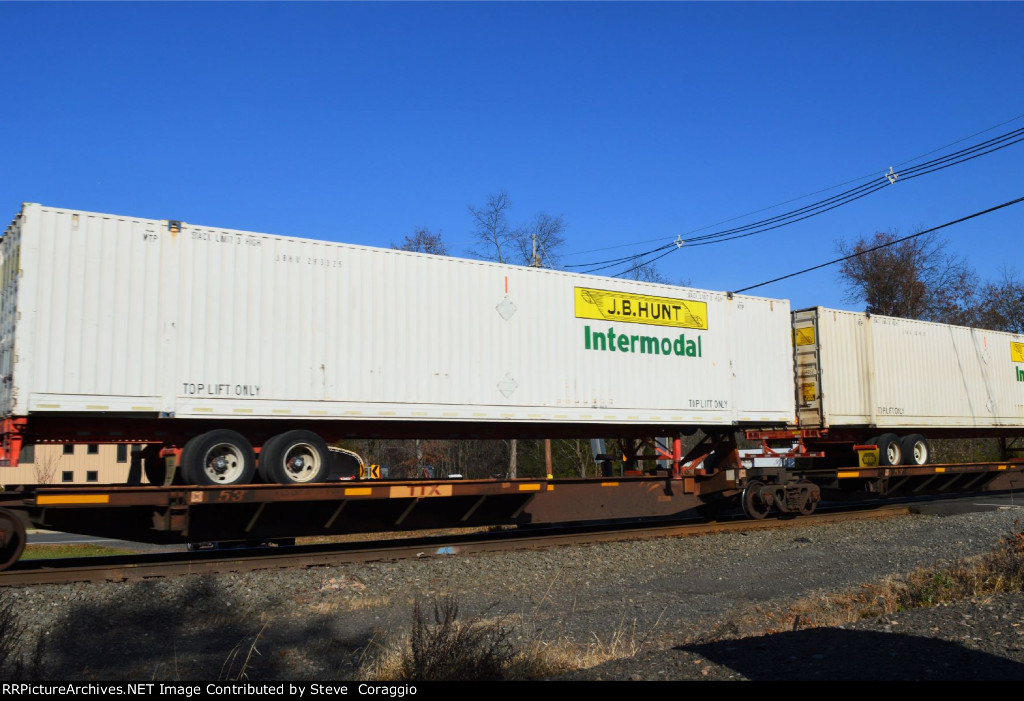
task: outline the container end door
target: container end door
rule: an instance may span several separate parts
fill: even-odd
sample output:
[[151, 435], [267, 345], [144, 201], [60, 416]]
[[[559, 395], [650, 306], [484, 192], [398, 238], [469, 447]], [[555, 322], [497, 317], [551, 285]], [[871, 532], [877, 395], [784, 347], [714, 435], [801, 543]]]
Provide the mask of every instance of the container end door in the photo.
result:
[[793, 337], [797, 416], [801, 428], [823, 428], [824, 421], [822, 409], [820, 346], [818, 328], [818, 309], [799, 310], [793, 313]]

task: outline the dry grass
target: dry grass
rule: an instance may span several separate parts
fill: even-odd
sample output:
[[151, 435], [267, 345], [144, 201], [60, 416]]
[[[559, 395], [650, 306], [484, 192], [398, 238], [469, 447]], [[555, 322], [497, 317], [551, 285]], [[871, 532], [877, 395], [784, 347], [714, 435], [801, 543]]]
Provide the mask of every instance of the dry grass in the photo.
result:
[[535, 668], [539, 677], [594, 667], [609, 661], [637, 656], [646, 647], [651, 630], [639, 635], [635, 618], [628, 626], [623, 618], [615, 631], [605, 639], [593, 632], [591, 640], [583, 644], [561, 637], [551, 642], [536, 640], [529, 643], [526, 653], [535, 660]]
[[490, 610], [477, 614], [467, 621], [459, 620], [459, 604], [455, 597], [449, 596], [432, 602], [432, 615], [428, 616], [422, 603], [418, 599], [413, 606], [411, 633], [406, 638], [383, 645], [379, 655], [361, 670], [361, 676], [373, 680], [457, 681], [522, 679], [526, 677], [521, 665], [525, 661], [511, 638], [515, 627], [506, 618], [490, 619], [485, 617]]
[[833, 593], [820, 593], [797, 602], [783, 609], [756, 607], [754, 611], [731, 617], [728, 622], [695, 636], [689, 642], [703, 642], [796, 630], [840, 625], [911, 609], [930, 606], [999, 593], [1024, 591], [1024, 534], [1018, 523], [1011, 534], [1003, 538], [994, 550], [982, 555], [957, 561], [946, 567], [921, 568], [906, 575], [890, 577], [878, 583], [862, 585], [855, 590]]
[[344, 613], [365, 610], [383, 609], [392, 606], [392, 598], [385, 596], [359, 596], [340, 600], [312, 603], [307, 606], [307, 610], [322, 615]]
[[253, 636], [242, 640], [230, 651], [223, 664], [219, 677], [219, 681], [243, 681], [248, 679], [248, 672], [254, 662], [262, 653], [257, 649], [257, 645], [267, 628], [267, 624], [264, 624], [260, 631]]
[[544, 640], [518, 617], [485, 618], [486, 611], [464, 622], [459, 620], [459, 605], [454, 597], [446, 597], [433, 603], [433, 616], [428, 618], [421, 603], [414, 601], [411, 633], [401, 636], [387, 635], [373, 639], [365, 649], [358, 678], [374, 681], [507, 680], [537, 679], [590, 667], [612, 660], [635, 656], [645, 647], [650, 631], [640, 635], [635, 619], [628, 624], [624, 616], [615, 631], [605, 638], [592, 633], [592, 640], [582, 644], [561, 636], [553, 641]]

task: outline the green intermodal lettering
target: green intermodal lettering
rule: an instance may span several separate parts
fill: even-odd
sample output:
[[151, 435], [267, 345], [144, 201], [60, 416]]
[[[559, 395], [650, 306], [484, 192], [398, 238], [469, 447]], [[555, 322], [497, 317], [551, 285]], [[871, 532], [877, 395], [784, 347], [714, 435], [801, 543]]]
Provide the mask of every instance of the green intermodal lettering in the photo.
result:
[[584, 346], [586, 350], [621, 352], [686, 357], [702, 357], [702, 336], [698, 335], [695, 339], [687, 339], [685, 334], [680, 334], [675, 338], [663, 338], [652, 336], [617, 334], [611, 326], [605, 331], [593, 330], [587, 324], [584, 328]]
[[1015, 368], [1016, 372], [1016, 379], [1020, 382], [1024, 382], [1024, 368], [1017, 367], [1019, 368]]

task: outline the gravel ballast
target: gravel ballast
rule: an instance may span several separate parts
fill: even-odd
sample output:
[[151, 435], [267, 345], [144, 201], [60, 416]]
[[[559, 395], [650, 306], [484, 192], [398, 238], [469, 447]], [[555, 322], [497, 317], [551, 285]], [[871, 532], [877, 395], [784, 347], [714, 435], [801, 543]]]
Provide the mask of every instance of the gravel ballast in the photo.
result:
[[522, 641], [623, 656], [558, 678], [585, 679], [999, 679], [1024, 678], [1024, 594], [1008, 594], [909, 611], [840, 626], [764, 634], [764, 619], [797, 601], [878, 582], [883, 578], [989, 551], [1015, 529], [1020, 510], [1008, 509], [948, 516], [922, 515], [741, 533], [557, 547], [543, 550], [220, 575], [194, 575], [134, 583], [80, 583], [5, 590], [3, 601], [13, 601], [29, 633], [44, 635], [48, 641], [47, 676], [52, 679], [148, 680], [231, 679], [249, 657], [245, 672], [250, 681], [355, 679], [359, 665], [391, 635], [408, 632], [413, 601], [454, 594], [465, 617], [503, 618], [517, 625], [513, 636]]

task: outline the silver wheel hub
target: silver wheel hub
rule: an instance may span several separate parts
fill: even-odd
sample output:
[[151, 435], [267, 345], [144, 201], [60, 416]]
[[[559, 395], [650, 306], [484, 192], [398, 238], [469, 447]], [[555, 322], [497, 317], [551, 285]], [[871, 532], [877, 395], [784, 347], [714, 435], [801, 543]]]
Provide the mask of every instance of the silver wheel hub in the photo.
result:
[[203, 469], [212, 480], [218, 483], [233, 483], [240, 479], [244, 469], [245, 459], [241, 451], [237, 446], [227, 443], [223, 443], [214, 446], [207, 452], [203, 464]]
[[321, 459], [318, 451], [311, 445], [304, 443], [296, 443], [287, 449], [284, 461], [284, 465], [290, 480], [294, 482], [307, 482], [312, 480], [320, 473]]

